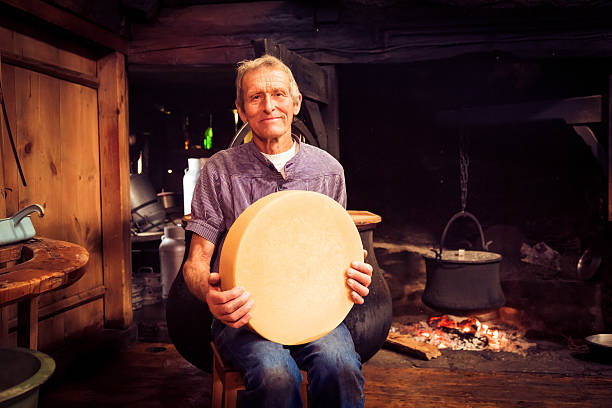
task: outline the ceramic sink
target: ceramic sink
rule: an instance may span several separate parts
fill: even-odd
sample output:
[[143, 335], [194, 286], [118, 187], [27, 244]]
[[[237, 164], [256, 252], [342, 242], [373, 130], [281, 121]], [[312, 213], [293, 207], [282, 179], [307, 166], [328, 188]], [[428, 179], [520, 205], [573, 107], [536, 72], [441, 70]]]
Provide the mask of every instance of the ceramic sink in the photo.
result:
[[37, 212], [41, 218], [44, 214], [43, 207], [37, 204], [34, 204], [24, 208], [9, 218], [0, 219], [0, 245], [4, 245], [29, 239], [33, 237], [36, 233], [34, 227], [30, 218], [30, 214]]

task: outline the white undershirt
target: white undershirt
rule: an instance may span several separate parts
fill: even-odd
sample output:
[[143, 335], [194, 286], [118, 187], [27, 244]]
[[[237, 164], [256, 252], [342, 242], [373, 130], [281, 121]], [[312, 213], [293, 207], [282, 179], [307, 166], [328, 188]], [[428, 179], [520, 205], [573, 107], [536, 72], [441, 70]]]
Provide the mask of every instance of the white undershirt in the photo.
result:
[[296, 144], [294, 140], [291, 148], [284, 152], [277, 154], [268, 154], [262, 153], [275, 167], [282, 175], [285, 179], [286, 175], [284, 169], [285, 164], [296, 154]]

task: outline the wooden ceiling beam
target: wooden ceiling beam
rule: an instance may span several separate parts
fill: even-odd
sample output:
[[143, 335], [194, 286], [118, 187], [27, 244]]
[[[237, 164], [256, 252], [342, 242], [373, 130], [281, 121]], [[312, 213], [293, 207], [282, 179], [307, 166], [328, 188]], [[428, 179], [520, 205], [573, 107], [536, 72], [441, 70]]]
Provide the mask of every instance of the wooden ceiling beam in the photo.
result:
[[99, 84], [97, 77], [72, 70], [56, 65], [47, 63], [30, 58], [15, 54], [2, 50], [0, 53], [0, 60], [3, 64], [12, 65], [61, 79], [86, 86], [93, 89], [97, 89]]
[[68, 12], [53, 6], [41, 0], [0, 0], [3, 3], [37, 18], [58, 27], [68, 31], [78, 36], [94, 42], [107, 48], [127, 54], [128, 50], [128, 44], [127, 40], [112, 32], [82, 19]]
[[603, 99], [602, 95], [591, 95], [591, 96], [567, 98], [555, 100], [526, 102], [522, 103], [490, 106], [474, 107], [457, 110], [440, 111], [436, 116], [436, 122], [441, 125], [451, 126], [468, 125], [503, 125], [507, 124], [549, 120], [560, 120], [569, 125], [581, 125], [602, 122]]
[[200, 5], [178, 9], [163, 9], [154, 24], [133, 24], [128, 60], [129, 64], [233, 64], [242, 59], [254, 57], [250, 41], [267, 38], [319, 64], [364, 63], [397, 63], [449, 58], [468, 53], [505, 53], [524, 58], [597, 57], [612, 56], [612, 27], [609, 23], [610, 11], [580, 10], [570, 14], [565, 10], [549, 13], [534, 13], [527, 15], [500, 14], [496, 11], [488, 18], [482, 17], [483, 10], [472, 13], [446, 9], [422, 9], [405, 7], [400, 9], [340, 9], [337, 22], [319, 23], [316, 17], [316, 8], [303, 2], [276, 1], [233, 4]]

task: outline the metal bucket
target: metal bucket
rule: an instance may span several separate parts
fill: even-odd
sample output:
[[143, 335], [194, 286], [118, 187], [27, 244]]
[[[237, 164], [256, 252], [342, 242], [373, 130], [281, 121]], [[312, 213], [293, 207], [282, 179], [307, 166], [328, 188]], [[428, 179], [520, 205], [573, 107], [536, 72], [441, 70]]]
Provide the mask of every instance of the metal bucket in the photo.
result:
[[[425, 304], [437, 310], [448, 312], [470, 313], [498, 308], [504, 304], [505, 300], [500, 281], [500, 263], [502, 258], [500, 254], [487, 251], [482, 227], [474, 215], [465, 211], [461, 211], [453, 216], [446, 225], [442, 235], [439, 252], [434, 250], [429, 254], [424, 255], [426, 266], [426, 286], [422, 298]], [[445, 239], [450, 226], [457, 218], [468, 217], [476, 223], [480, 234], [482, 251], [464, 250], [444, 250]]]
[[166, 212], [164, 208], [160, 203], [151, 183], [145, 175], [141, 174], [132, 174], [130, 177], [130, 199], [132, 223], [132, 228], [138, 232], [157, 231], [161, 231], [166, 223]]

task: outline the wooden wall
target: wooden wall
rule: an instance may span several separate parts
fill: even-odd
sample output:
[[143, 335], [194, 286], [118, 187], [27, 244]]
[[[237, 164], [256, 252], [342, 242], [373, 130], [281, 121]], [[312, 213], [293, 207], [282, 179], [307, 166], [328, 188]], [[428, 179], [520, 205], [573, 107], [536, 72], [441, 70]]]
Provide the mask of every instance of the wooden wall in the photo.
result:
[[[123, 54], [111, 53], [98, 61], [86, 58], [4, 28], [0, 27], [0, 73], [10, 125], [27, 182], [25, 188], [21, 183], [4, 124], [0, 136], [0, 198], [0, 218], [9, 216], [31, 203], [41, 204], [46, 210], [43, 218], [31, 217], [38, 235], [77, 243], [89, 251], [90, 259], [83, 277], [70, 287], [44, 295], [40, 300], [39, 349], [54, 349], [61, 346], [66, 338], [107, 327], [122, 328], [131, 324], [130, 283], [131, 269], [129, 239], [129, 180], [127, 134], [127, 97]], [[16, 312], [13, 304], [9, 309], [9, 327], [16, 325]]]

